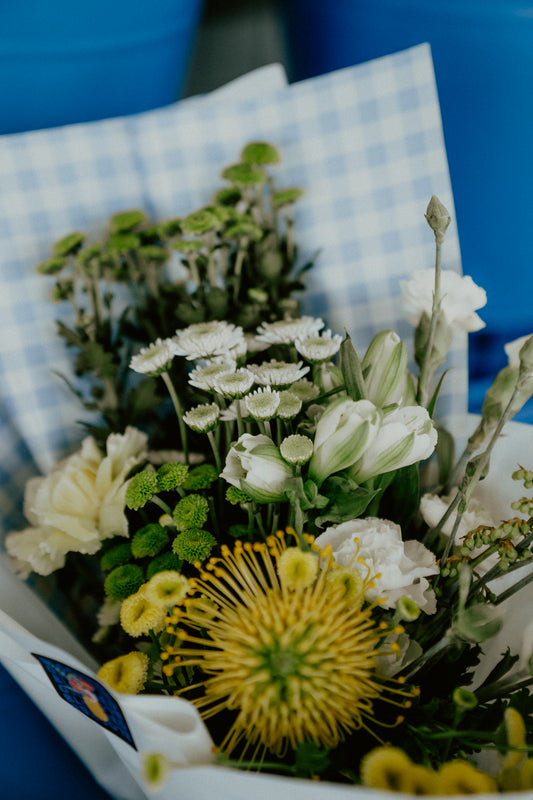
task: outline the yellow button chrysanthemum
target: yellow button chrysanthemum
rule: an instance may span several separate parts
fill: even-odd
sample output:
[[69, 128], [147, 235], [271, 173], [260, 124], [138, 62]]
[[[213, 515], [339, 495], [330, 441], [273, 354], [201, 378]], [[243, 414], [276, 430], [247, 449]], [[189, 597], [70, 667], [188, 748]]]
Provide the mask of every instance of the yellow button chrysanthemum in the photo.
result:
[[138, 651], [134, 651], [118, 657], [103, 664], [97, 674], [99, 678], [114, 690], [121, 693], [132, 694], [138, 694], [144, 687], [146, 681], [149, 659], [147, 655]]

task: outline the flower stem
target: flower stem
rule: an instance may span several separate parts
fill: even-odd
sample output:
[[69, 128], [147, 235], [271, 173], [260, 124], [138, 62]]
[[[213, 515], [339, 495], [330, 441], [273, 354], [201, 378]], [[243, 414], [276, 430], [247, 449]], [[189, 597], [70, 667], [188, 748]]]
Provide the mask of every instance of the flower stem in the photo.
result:
[[418, 380], [417, 399], [419, 404], [425, 406], [428, 400], [428, 390], [427, 385], [429, 382], [433, 348], [435, 337], [438, 313], [440, 309], [440, 293], [441, 267], [441, 256], [442, 244], [436, 236], [435, 239], [436, 244], [435, 261], [435, 277], [430, 328], [424, 356]]
[[181, 441], [185, 459], [185, 463], [189, 465], [189, 458], [186, 426], [183, 420], [183, 410], [177, 393], [168, 372], [162, 372], [161, 374], [169, 393], [178, 419]]

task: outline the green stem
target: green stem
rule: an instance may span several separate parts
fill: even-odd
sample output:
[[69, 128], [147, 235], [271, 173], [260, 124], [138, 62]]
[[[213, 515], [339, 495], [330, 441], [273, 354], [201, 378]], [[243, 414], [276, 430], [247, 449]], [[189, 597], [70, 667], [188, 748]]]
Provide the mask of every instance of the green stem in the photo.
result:
[[151, 502], [158, 506], [162, 510], [172, 518], [172, 510], [168, 504], [167, 504], [156, 495], [151, 498]]
[[427, 384], [429, 383], [433, 348], [437, 322], [437, 316], [440, 309], [440, 290], [441, 268], [441, 256], [442, 244], [435, 236], [436, 245], [435, 262], [435, 279], [433, 296], [432, 311], [429, 334], [425, 352], [419, 376], [417, 394], [417, 402], [421, 405], [425, 406], [427, 404], [428, 396]]
[[183, 410], [178, 396], [168, 372], [163, 372], [161, 375], [165, 383], [174, 406], [175, 411], [178, 419], [181, 441], [185, 459], [185, 463], [189, 465], [189, 458], [187, 436], [186, 426], [183, 419]]
[[212, 431], [208, 431], [207, 435], [214, 455], [216, 467], [219, 474], [222, 472], [222, 466], [219, 449], [216, 442]]

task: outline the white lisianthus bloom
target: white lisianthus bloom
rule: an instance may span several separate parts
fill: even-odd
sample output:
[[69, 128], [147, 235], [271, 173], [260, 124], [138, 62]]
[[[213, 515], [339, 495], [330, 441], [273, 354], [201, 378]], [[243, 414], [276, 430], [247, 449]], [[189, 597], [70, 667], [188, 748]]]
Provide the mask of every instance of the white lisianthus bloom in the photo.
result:
[[436, 610], [436, 598], [427, 578], [438, 573], [435, 557], [422, 543], [412, 540], [403, 543], [400, 527], [391, 521], [371, 517], [364, 519], [358, 519], [332, 526], [316, 538], [315, 543], [322, 549], [327, 545], [331, 545], [334, 561], [340, 566], [349, 567], [365, 576], [368, 568], [374, 579], [366, 594], [366, 598], [370, 603], [385, 598], [380, 607], [391, 609], [395, 607], [397, 600], [404, 596], [413, 600], [425, 614], [433, 614]]
[[[485, 324], [475, 311], [486, 305], [487, 298], [485, 290], [475, 284], [470, 276], [462, 276], [452, 270], [441, 270], [441, 308], [446, 321], [453, 331], [458, 329], [469, 332], [480, 330]], [[401, 281], [402, 303], [406, 317], [413, 325], [417, 325], [424, 312], [431, 317], [432, 310], [435, 276], [435, 271], [431, 268], [415, 271], [408, 281]]]
[[314, 451], [309, 467], [309, 473], [313, 480], [319, 485], [330, 475], [351, 466], [367, 450], [371, 448], [381, 423], [381, 412], [368, 400], [355, 401], [348, 399], [341, 399], [328, 406], [318, 421], [314, 438]]
[[371, 447], [367, 447], [361, 457], [350, 469], [350, 475], [357, 483], [362, 483], [371, 478], [427, 459], [433, 452], [437, 443], [438, 434], [426, 409], [420, 406], [408, 406], [395, 409], [385, 416], [382, 423], [373, 440]]
[[[485, 507], [476, 498], [471, 498], [466, 509], [461, 518], [454, 542], [460, 546], [469, 532], [481, 526], [493, 527], [495, 523], [492, 517]], [[454, 498], [454, 494], [442, 496], [429, 493], [422, 496], [420, 504], [420, 511], [424, 520], [428, 526], [432, 528], [436, 526]], [[452, 533], [458, 513], [454, 510], [442, 528], [442, 533], [447, 536]]]
[[106, 454], [102, 453], [92, 437], [87, 437], [83, 442], [80, 450], [60, 463], [45, 477], [32, 479], [27, 484], [25, 498], [25, 515], [33, 527], [6, 536], [6, 547], [19, 573], [28, 575], [31, 570], [45, 575], [65, 565], [65, 555], [71, 551], [92, 554], [99, 550], [102, 540], [117, 535], [128, 536], [128, 523], [125, 511], [126, 478], [129, 472], [147, 456], [147, 436], [143, 433], [129, 426], [124, 434], [110, 434], [106, 444]]
[[293, 476], [293, 469], [282, 457], [279, 449], [269, 437], [264, 435], [253, 435], [244, 433], [230, 449], [226, 458], [225, 467], [221, 475], [228, 483], [241, 489], [258, 502], [274, 502], [286, 499], [285, 492], [286, 481]]
[[184, 356], [189, 360], [209, 358], [216, 356], [228, 356], [233, 360], [233, 349], [244, 345], [244, 336], [242, 328], [236, 326], [227, 321], [215, 321], [195, 323], [182, 330], [177, 330], [174, 338], [177, 354]]
[[414, 393], [408, 391], [410, 377], [407, 372], [408, 355], [405, 344], [393, 330], [385, 330], [377, 334], [370, 343], [361, 364], [368, 399], [381, 408], [392, 403], [407, 405], [410, 398], [414, 398]]

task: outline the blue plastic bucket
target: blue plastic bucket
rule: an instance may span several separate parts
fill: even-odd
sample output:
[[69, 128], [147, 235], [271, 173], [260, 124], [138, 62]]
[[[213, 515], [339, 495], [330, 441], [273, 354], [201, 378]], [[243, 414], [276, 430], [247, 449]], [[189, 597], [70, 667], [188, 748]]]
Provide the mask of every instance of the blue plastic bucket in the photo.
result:
[[300, 79], [378, 57], [424, 42], [431, 44], [440, 101], [464, 268], [488, 293], [488, 303], [482, 314], [489, 328], [507, 340], [533, 330], [533, 238], [530, 233], [533, 221], [533, 2], [512, 0], [308, 0], [284, 0], [285, 16], [292, 79]]
[[93, 0], [87, 3], [76, 0], [13, 0], [0, 5], [0, 82], [1, 88], [0, 133], [10, 133], [130, 114], [166, 105], [178, 99], [185, 77], [204, 0]]

